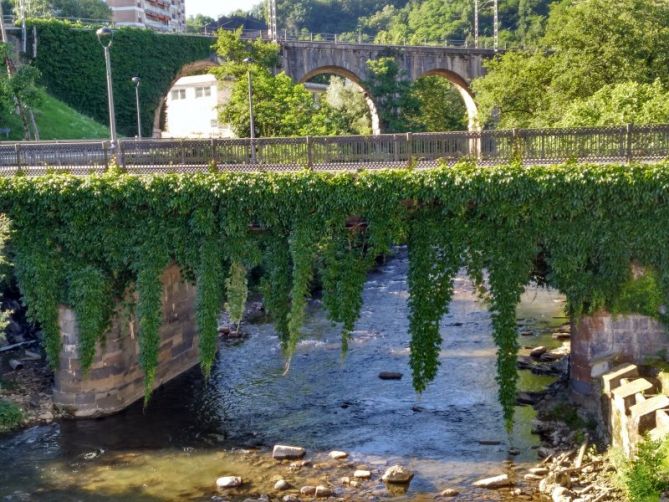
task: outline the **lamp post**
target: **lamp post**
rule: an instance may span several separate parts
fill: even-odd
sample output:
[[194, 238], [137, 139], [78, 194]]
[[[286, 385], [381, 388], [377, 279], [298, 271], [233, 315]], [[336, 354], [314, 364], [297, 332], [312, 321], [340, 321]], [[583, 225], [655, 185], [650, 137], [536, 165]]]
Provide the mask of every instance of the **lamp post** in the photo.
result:
[[248, 91], [249, 107], [250, 129], [250, 135], [251, 157], [252, 163], [256, 163], [256, 157], [254, 141], [255, 137], [254, 117], [253, 102], [253, 86], [252, 81], [251, 64], [255, 62], [252, 58], [248, 57], [242, 61], [248, 65], [248, 70], [247, 74], [248, 78]]
[[140, 100], [139, 93], [139, 89], [141, 82], [141, 77], [136, 76], [131, 79], [135, 86], [136, 101], [137, 121], [137, 131], [138, 131], [137, 135], [138, 139], [142, 139], [141, 116]]
[[111, 67], [110, 56], [110, 49], [113, 39], [113, 31], [108, 27], [104, 27], [97, 30], [96, 33], [98, 39], [102, 47], [103, 47], [106, 67], [107, 89], [108, 94], [109, 116], [110, 133], [111, 139], [110, 150], [115, 150], [117, 143], [117, 138], [115, 117]]

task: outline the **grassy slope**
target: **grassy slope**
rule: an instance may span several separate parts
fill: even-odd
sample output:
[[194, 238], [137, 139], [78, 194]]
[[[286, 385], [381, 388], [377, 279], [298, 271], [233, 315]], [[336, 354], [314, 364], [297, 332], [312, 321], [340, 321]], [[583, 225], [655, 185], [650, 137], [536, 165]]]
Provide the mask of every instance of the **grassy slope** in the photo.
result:
[[[109, 137], [109, 131], [107, 127], [76, 111], [67, 105], [43, 91], [41, 103], [34, 110], [36, 120], [40, 134], [40, 139], [45, 140], [70, 139], [103, 139]], [[0, 122], [0, 127], [11, 127], [10, 140], [23, 140], [23, 129], [20, 119], [13, 115], [4, 119]], [[6, 140], [3, 134], [0, 139]]]

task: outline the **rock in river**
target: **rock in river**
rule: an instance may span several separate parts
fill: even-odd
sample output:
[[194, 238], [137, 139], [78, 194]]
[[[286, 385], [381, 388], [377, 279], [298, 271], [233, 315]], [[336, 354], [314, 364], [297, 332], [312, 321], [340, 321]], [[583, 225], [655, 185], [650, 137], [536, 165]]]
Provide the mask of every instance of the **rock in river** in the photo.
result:
[[348, 453], [341, 451], [332, 451], [329, 453], [329, 457], [336, 460], [345, 459], [348, 457]]
[[501, 475], [493, 477], [480, 480], [473, 483], [474, 486], [483, 488], [494, 489], [511, 486], [514, 484], [509, 478], [508, 474], [501, 474]]
[[315, 496], [321, 498], [329, 497], [333, 495], [332, 490], [331, 490], [327, 487], [320, 485], [316, 487], [315, 492]]
[[451, 497], [455, 497], [459, 495], [459, 491], [451, 488], [448, 488], [444, 490], [440, 493], [441, 498], [442, 497], [447, 497], [445, 498]]
[[379, 378], [383, 380], [401, 380], [403, 376], [403, 374], [399, 372], [389, 372], [385, 371], [378, 374]]
[[280, 445], [275, 445], [273, 449], [272, 457], [277, 460], [292, 459], [299, 459], [303, 457], [306, 452], [304, 448], [292, 446]]
[[353, 476], [356, 478], [364, 479], [368, 479], [371, 478], [371, 472], [367, 470], [356, 470]]
[[394, 465], [386, 470], [382, 478], [383, 482], [394, 483], [409, 483], [413, 477], [414, 473], [400, 465]]
[[225, 476], [217, 478], [216, 483], [217, 487], [221, 489], [238, 487], [242, 485], [242, 478], [237, 476]]

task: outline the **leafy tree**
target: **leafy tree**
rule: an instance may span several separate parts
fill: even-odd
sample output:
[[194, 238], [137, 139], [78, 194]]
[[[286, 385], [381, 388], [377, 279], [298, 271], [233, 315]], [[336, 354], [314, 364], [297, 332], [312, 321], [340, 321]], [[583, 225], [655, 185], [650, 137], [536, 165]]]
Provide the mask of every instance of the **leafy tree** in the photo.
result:
[[459, 93], [446, 79], [436, 76], [428, 76], [420, 79], [413, 83], [410, 91], [418, 103], [418, 110], [415, 116], [411, 117], [410, 121], [416, 124], [418, 130], [433, 132], [455, 130], [466, 130], [468, 126], [468, 119], [465, 106]]
[[562, 119], [558, 125], [566, 127], [575, 126], [596, 126], [617, 125], [629, 123], [647, 124], [654, 123], [669, 123], [669, 91], [657, 80], [651, 84], [629, 82], [605, 86], [589, 97], [572, 103], [566, 110]]
[[540, 43], [551, 50], [528, 53], [508, 53], [489, 63], [487, 75], [473, 84], [484, 120], [490, 120], [496, 108], [500, 114], [499, 124], [504, 127], [549, 126], [559, 123], [565, 110], [572, 102], [590, 97], [602, 87], [627, 82], [651, 83], [658, 79], [665, 85], [669, 82], [669, 3], [643, 0], [570, 0], [553, 6], [549, 16], [545, 35]]
[[366, 84], [376, 103], [382, 130], [386, 132], [403, 132], [413, 130], [415, 124], [409, 119], [418, 113], [419, 104], [417, 98], [411, 94], [411, 84], [400, 71], [397, 61], [392, 57], [382, 57], [376, 60], [371, 60], [367, 62], [372, 77]]
[[366, 102], [363, 92], [354, 84], [342, 78], [336, 77], [331, 77], [325, 98], [328, 105], [335, 111], [344, 118], [344, 129], [353, 133], [361, 135], [370, 135], [372, 131], [370, 111]]
[[111, 20], [112, 12], [108, 5], [102, 0], [52, 0], [51, 7], [52, 12], [55, 16], [82, 19]]
[[209, 25], [215, 22], [214, 18], [200, 14], [195, 15], [197, 16], [189, 16], [186, 21], [186, 31], [189, 33], [203, 33], [205, 26]]

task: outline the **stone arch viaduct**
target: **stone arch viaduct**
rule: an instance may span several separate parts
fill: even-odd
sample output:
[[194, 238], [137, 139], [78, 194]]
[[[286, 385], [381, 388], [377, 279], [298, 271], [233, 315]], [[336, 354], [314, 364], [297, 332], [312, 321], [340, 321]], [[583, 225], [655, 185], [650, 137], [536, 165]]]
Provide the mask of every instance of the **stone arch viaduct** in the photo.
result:
[[[445, 78], [459, 91], [467, 110], [470, 130], [478, 128], [477, 110], [470, 86], [472, 80], [484, 74], [483, 63], [485, 59], [493, 57], [495, 52], [489, 49], [460, 48], [423, 46], [395, 46], [364, 44], [351, 44], [295, 41], [281, 41], [282, 65], [281, 69], [297, 82], [306, 82], [321, 74], [334, 74], [351, 80], [364, 89], [373, 117], [375, 113], [374, 98], [365, 88], [365, 82], [369, 81], [371, 77], [366, 61], [392, 56], [398, 63], [401, 72], [409, 81], [414, 81], [422, 77], [435, 75]], [[378, 134], [378, 116], [376, 130]]]

